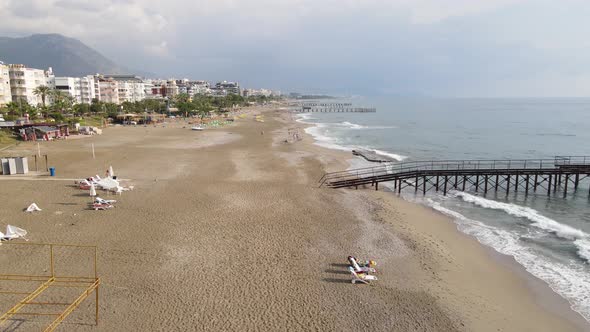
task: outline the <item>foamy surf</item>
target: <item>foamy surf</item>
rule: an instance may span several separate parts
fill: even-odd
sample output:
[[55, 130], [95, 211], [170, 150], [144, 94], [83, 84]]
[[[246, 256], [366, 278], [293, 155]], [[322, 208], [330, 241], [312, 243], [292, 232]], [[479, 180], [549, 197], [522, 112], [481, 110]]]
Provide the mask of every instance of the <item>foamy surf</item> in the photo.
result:
[[533, 222], [531, 225], [550, 232], [560, 237], [570, 240], [583, 239], [588, 237], [589, 235], [582, 231], [573, 227], [563, 224], [542, 215], [537, 211], [531, 208], [508, 203], [499, 202], [487, 199], [464, 192], [452, 192], [451, 194], [462, 199], [463, 201], [474, 204], [480, 207], [485, 208], [504, 211], [510, 215], [521, 218], [525, 218]]
[[338, 141], [338, 139], [333, 136], [329, 136], [330, 128], [335, 126], [336, 127], [342, 126], [343, 124], [347, 127], [352, 128], [366, 128], [360, 125], [348, 122], [336, 123], [327, 123], [307, 122], [305, 121], [315, 119], [309, 114], [297, 114], [298, 119], [296, 121], [307, 124], [311, 124], [312, 126], [305, 128], [305, 132], [313, 137], [316, 145], [331, 149], [350, 152], [356, 149], [362, 149], [371, 151], [377, 154], [391, 158], [396, 161], [401, 161], [407, 158], [406, 156], [364, 146], [352, 145], [345, 145]]
[[[579, 264], [568, 264], [552, 261], [535, 253], [533, 249], [522, 245], [519, 240], [519, 235], [466, 217], [462, 214], [442, 206], [441, 204], [430, 199], [426, 199], [424, 203], [436, 210], [452, 218], [461, 232], [473, 236], [481, 243], [505, 255], [511, 256], [531, 274], [547, 283], [553, 290], [569, 302], [572, 309], [581, 314], [590, 323], [590, 295], [590, 282], [588, 281], [586, 269]], [[582, 246], [588, 250], [587, 243]], [[575, 240], [584, 242], [585, 240]]]
[[575, 241], [574, 242], [574, 243], [578, 249], [577, 254], [587, 262], [585, 263], [590, 263], [590, 240], [588, 239], [579, 239]]

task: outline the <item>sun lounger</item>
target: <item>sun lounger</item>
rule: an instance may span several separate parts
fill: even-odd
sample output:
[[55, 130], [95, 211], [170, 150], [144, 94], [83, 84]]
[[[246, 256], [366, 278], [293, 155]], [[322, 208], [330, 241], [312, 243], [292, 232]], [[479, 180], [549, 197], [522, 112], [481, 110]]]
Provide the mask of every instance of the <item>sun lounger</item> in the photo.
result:
[[113, 208], [114, 206], [110, 204], [97, 203], [93, 203], [92, 206], [93, 209], [96, 210], [105, 210]]
[[358, 282], [362, 283], [367, 284], [371, 281], [375, 281], [378, 280], [376, 276], [370, 275], [366, 273], [357, 273], [353, 267], [349, 265], [348, 269], [351, 274], [351, 282], [354, 284]]
[[[351, 256], [348, 256], [348, 260], [350, 264], [354, 269], [357, 273], [370, 273], [368, 272], [374, 273], [377, 271], [376, 270], [370, 266], [360, 266], [357, 261], [355, 257]], [[368, 265], [372, 265], [371, 263], [373, 261], [368, 261], [370, 262]]]
[[25, 237], [27, 235], [27, 231], [23, 229], [11, 225], [7, 225], [6, 229], [6, 233], [4, 234], [0, 232], [0, 240], [5, 241], [12, 240], [20, 238], [22, 238], [26, 240]]
[[99, 197], [96, 197], [95, 199], [95, 203], [104, 204], [109, 204], [111, 205], [117, 202], [116, 200], [111, 200], [103, 199]]

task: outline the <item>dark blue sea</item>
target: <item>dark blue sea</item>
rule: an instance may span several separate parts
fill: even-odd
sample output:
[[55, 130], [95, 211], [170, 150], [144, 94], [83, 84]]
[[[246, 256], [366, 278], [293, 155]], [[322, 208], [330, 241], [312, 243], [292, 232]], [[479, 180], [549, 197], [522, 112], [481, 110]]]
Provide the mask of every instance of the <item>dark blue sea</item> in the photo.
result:
[[[378, 113], [315, 113], [301, 114], [298, 121], [315, 125], [305, 130], [316, 139], [316, 144], [329, 148], [349, 151], [355, 148], [369, 149], [400, 161], [467, 159], [520, 159], [553, 158], [558, 155], [575, 156], [590, 155], [590, 99], [444, 99], [422, 98], [372, 98], [356, 97], [345, 100], [357, 106], [373, 106], [378, 108]], [[547, 197], [546, 191], [541, 190], [526, 196], [522, 193], [489, 192], [485, 197], [482, 193], [453, 191], [447, 196], [435, 193], [416, 195], [411, 187], [401, 194], [405, 199], [427, 205], [453, 218], [459, 230], [475, 237], [481, 243], [494, 249], [500, 253], [514, 257], [531, 274], [543, 280], [556, 292], [568, 300], [573, 308], [590, 321], [590, 206], [589, 191], [590, 179], [585, 179], [575, 193], [564, 198], [560, 195]], [[372, 165], [355, 156], [351, 167], [364, 167]]]

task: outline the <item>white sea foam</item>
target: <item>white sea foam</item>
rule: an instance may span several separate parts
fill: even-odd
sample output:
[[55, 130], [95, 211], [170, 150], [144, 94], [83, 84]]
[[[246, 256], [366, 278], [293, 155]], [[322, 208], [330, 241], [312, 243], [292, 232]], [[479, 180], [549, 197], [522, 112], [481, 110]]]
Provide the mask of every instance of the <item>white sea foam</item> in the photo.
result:
[[[364, 146], [352, 145], [342, 145], [334, 136], [329, 136], [330, 128], [339, 126], [342, 124], [326, 123], [322, 123], [304, 122], [306, 120], [314, 119], [308, 116], [311, 114], [298, 114], [299, 119], [295, 120], [302, 123], [313, 124], [312, 126], [305, 128], [305, 132], [311, 135], [314, 139], [316, 145], [331, 149], [345, 151], [349, 152], [356, 149], [362, 149], [372, 151], [380, 155], [389, 157], [397, 161], [401, 161], [407, 158], [406, 156]], [[348, 127], [355, 126], [361, 126], [346, 121]]]
[[[590, 295], [590, 282], [586, 267], [575, 263], [567, 264], [551, 261], [535, 253], [533, 249], [522, 245], [517, 234], [484, 224], [478, 221], [470, 219], [455, 211], [449, 209], [430, 199], [426, 199], [425, 203], [434, 209], [452, 218], [455, 222], [459, 230], [474, 237], [481, 243], [494, 249], [500, 253], [511, 256], [531, 274], [544, 281], [557, 293], [566, 299], [574, 310], [580, 313], [590, 323]], [[576, 242], [583, 242], [587, 240], [576, 240]], [[584, 247], [589, 249], [587, 242]]]
[[590, 263], [590, 240], [588, 239], [580, 239], [573, 241], [576, 246], [578, 250], [577, 249], [577, 254], [588, 263]]
[[364, 129], [368, 127], [366, 126], [365, 126], [353, 123], [346, 121], [342, 122], [340, 124], [351, 129]]
[[313, 137], [316, 145], [324, 147], [330, 149], [345, 151], [352, 151], [352, 149], [348, 147], [338, 144], [334, 138], [326, 135], [325, 133], [327, 130], [325, 129], [326, 125], [321, 123], [317, 123], [312, 127], [308, 127], [304, 129], [305, 132]]
[[392, 158], [397, 161], [402, 161], [408, 157], [401, 155], [388, 152], [382, 150], [374, 149], [369, 149], [380, 155], [386, 156]]
[[306, 120], [312, 120], [314, 119], [310, 113], [303, 113], [301, 114], [297, 114], [296, 117], [297, 117], [296, 121], [302, 123], [312, 123], [310, 122], [306, 122]]
[[343, 127], [350, 129], [360, 130], [361, 129], [395, 129], [398, 127], [394, 126], [380, 126], [362, 125], [353, 123], [346, 121], [335, 124], [335, 125]]
[[467, 202], [472, 203], [478, 206], [485, 208], [503, 211], [511, 215], [522, 218], [525, 218], [533, 222], [532, 225], [555, 234], [560, 237], [571, 240], [588, 238], [589, 235], [582, 231], [573, 227], [563, 224], [542, 215], [537, 211], [531, 208], [508, 203], [499, 202], [472, 195], [465, 192], [455, 192], [451, 193]]

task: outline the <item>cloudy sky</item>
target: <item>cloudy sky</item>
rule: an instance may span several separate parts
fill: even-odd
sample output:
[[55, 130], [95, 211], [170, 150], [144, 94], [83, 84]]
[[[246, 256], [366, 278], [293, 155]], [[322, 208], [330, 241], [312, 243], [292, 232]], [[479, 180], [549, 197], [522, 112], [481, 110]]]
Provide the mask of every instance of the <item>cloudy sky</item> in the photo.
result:
[[163, 77], [240, 81], [243, 86], [276, 88], [281, 90], [349, 94], [381, 94], [477, 97], [516, 96], [590, 96], [590, 0], [246, 0], [0, 0], [0, 36], [22, 36], [34, 33], [59, 33], [79, 39], [122, 65], [157, 73]]

